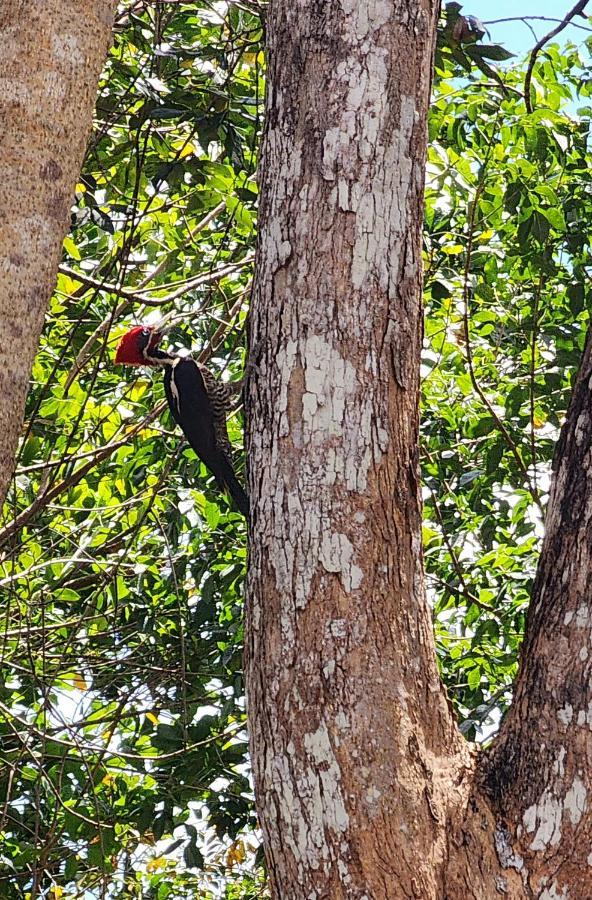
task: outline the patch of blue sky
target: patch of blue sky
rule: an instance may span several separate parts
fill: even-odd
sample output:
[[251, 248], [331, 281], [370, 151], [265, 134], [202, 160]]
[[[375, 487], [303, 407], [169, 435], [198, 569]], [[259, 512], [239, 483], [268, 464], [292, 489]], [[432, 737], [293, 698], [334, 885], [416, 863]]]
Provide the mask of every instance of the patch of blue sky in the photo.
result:
[[[467, 0], [463, 5], [462, 11], [463, 15], [474, 15], [486, 25], [492, 43], [499, 43], [519, 58], [528, 54], [538, 40], [554, 29], [574, 5], [570, 0], [494, 0]], [[585, 18], [577, 16], [554, 40], [561, 45], [570, 41], [581, 46], [586, 39], [592, 37], [592, 24]]]

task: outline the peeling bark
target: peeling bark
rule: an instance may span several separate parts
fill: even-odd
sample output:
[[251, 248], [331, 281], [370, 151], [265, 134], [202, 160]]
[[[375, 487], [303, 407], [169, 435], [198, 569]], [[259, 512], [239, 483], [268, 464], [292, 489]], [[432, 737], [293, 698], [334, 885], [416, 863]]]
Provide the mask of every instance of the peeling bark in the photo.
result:
[[251, 317], [251, 341], [259, 370], [250, 387], [249, 461], [254, 504], [246, 659], [253, 759], [260, 814], [274, 894], [282, 898], [436, 896], [436, 862], [446, 855], [445, 813], [471, 757], [457, 732], [438, 676], [422, 575], [418, 465], [418, 380], [422, 320], [420, 298], [420, 234], [430, 70], [438, 5], [432, 1], [349, 0], [337, 6], [303, 1], [271, 4], [269, 74], [257, 277]]
[[38, 3], [25, 3], [20, 0], [1, 0], [0, 19], [0, 190], [0, 504], [4, 499], [12, 472], [33, 359], [36, 351], [47, 304], [55, 283], [62, 243], [68, 227], [70, 207], [92, 121], [98, 79], [109, 45], [116, 0], [92, 0], [83, 4], [75, 0], [44, 0]]
[[273, 897], [289, 900], [330, 898], [448, 900], [592, 898], [590, 819], [592, 732], [591, 659], [592, 604], [588, 599], [588, 576], [592, 569], [592, 358], [589, 344], [557, 458], [557, 472], [515, 703], [491, 754], [479, 757], [460, 736], [439, 679], [423, 582], [418, 479], [418, 389], [421, 328], [420, 287], [420, 236], [429, 78], [438, 6], [433, 0], [341, 0], [337, 5], [307, 0], [272, 0], [268, 21], [270, 52], [257, 271], [250, 322], [253, 372], [247, 395], [247, 440], [252, 507], [245, 654], [251, 749], [257, 800]]

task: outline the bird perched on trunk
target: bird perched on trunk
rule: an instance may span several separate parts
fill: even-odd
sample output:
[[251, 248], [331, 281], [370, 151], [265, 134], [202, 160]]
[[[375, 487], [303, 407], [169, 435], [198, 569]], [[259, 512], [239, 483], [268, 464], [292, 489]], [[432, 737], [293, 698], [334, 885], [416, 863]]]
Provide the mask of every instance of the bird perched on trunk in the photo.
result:
[[183, 357], [161, 350], [159, 346], [164, 333], [153, 326], [136, 326], [125, 334], [118, 345], [115, 357], [115, 364], [138, 365], [163, 368], [165, 393], [172, 416], [181, 428], [193, 450], [214, 476], [220, 489], [228, 492], [239, 510], [248, 518], [249, 512], [249, 503], [247, 495], [235, 475], [232, 464], [232, 451], [227, 432], [226, 417], [230, 403], [230, 391], [227, 385], [218, 379], [206, 368], [190, 357]]

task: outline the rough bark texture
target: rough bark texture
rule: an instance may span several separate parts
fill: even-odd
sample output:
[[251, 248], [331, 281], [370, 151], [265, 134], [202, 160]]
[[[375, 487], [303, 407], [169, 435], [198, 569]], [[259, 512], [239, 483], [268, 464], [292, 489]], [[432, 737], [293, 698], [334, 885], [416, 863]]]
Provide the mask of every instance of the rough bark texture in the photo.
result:
[[[251, 322], [257, 369], [249, 389], [249, 454], [253, 510], [246, 655], [253, 765], [272, 890], [282, 900], [333, 898], [485, 900], [498, 897], [584, 900], [592, 895], [592, 640], [589, 580], [592, 566], [592, 344], [589, 340], [556, 460], [556, 475], [514, 703], [490, 756], [479, 763], [458, 733], [438, 677], [422, 577], [417, 453], [420, 310], [420, 225], [430, 68], [438, 4], [433, 0], [275, 0], [269, 12], [270, 56], [258, 273]], [[11, 475], [30, 371], [68, 220], [69, 205], [89, 130], [97, 78], [108, 46], [115, 0], [46, 0], [38, 3], [4, 0], [0, 12], [0, 458], [0, 501]]]
[[251, 340], [254, 368], [248, 391], [248, 442], [252, 512], [246, 635], [246, 667], [253, 769], [273, 896], [285, 900], [413, 898], [420, 900], [487, 900], [499, 897], [584, 900], [592, 896], [592, 823], [589, 809], [592, 786], [592, 606], [588, 598], [592, 556], [592, 353], [589, 343], [557, 457], [557, 472], [515, 703], [491, 754], [479, 759], [458, 734], [438, 677], [422, 578], [417, 454], [420, 335], [420, 230], [429, 76], [437, 12], [434, 0], [273, 0], [268, 19], [270, 54], [257, 276], [252, 305]]
[[22, 0], [2, 0], [0, 7], [0, 277], [0, 505], [4, 498], [12, 472], [33, 359], [37, 348], [47, 302], [53, 288], [75, 186], [92, 120], [98, 77], [108, 49], [116, 0], [45, 0], [33, 3]]
[[438, 675], [422, 577], [417, 449], [419, 356], [422, 324], [420, 296], [420, 233], [430, 72], [438, 4], [432, 0], [344, 0], [337, 4], [293, 0], [273, 3], [268, 18], [270, 57], [257, 282], [253, 300], [250, 338], [258, 368], [250, 389], [251, 422], [264, 423], [264, 430], [250, 428], [248, 445], [254, 506], [246, 658], [253, 761], [260, 814], [274, 895], [284, 900], [329, 897], [441, 897], [448, 808], [461, 802], [471, 755], [456, 731]]
[[590, 592], [592, 575], [592, 340], [590, 333], [572, 400], [554, 460], [555, 473], [547, 515], [545, 536], [529, 614], [514, 702], [491, 754], [486, 783], [504, 821], [506, 856], [530, 890], [529, 896], [552, 898], [592, 898], [592, 605]]

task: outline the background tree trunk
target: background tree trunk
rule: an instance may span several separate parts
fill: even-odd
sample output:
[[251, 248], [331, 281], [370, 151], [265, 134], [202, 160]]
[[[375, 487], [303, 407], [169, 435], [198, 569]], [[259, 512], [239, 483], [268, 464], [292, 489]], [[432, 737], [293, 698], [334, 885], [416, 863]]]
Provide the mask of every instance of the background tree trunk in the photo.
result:
[[83, 4], [74, 0], [45, 0], [41, 3], [24, 3], [20, 0], [4, 0], [0, 13], [0, 101], [3, 121], [0, 130], [0, 339], [0, 503], [4, 500], [12, 472], [31, 370], [49, 297], [53, 289], [63, 240], [69, 224], [69, 212], [91, 124], [98, 79], [110, 42], [115, 0], [92, 0]]
[[546, 532], [529, 612], [520, 673], [516, 685], [514, 702], [494, 746], [486, 779], [488, 788], [503, 817], [507, 841], [513, 838], [512, 863], [528, 882], [535, 896], [562, 897], [592, 897], [592, 816], [590, 811], [592, 736], [592, 605], [589, 600], [592, 577], [592, 336], [590, 331], [568, 415], [555, 453], [555, 473], [546, 519]]

